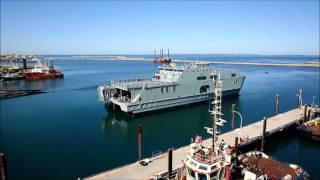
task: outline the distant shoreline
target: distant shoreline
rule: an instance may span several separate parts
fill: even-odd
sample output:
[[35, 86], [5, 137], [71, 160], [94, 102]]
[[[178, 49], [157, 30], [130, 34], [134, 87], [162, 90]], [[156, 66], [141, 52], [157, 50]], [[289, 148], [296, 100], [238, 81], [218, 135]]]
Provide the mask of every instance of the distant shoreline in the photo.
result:
[[[303, 67], [320, 68], [320, 62], [319, 60], [309, 61], [302, 63], [274, 63], [254, 62], [244, 61], [240, 62], [236, 61], [227, 61], [219, 60], [221, 61], [213, 60], [204, 60], [200, 62], [202, 62], [210, 64], [214, 64], [235, 65], [239, 65], [260, 66], [273, 66], [294, 67]], [[59, 59], [70, 60], [89, 60], [120, 61], [146, 61], [153, 62], [153, 58], [135, 57], [129, 57], [125, 55], [73, 55], [75, 56], [69, 55], [71, 56], [51, 56], [51, 58], [59, 60]], [[197, 60], [179, 59], [175, 59], [177, 60], [172, 60], [173, 64], [174, 62], [181, 63], [190, 63], [197, 62]], [[4, 62], [6, 61], [5, 59]]]
[[[320, 62], [318, 61], [309, 61], [302, 64], [300, 63], [271, 63], [251, 62], [241, 62], [221, 61], [211, 61], [205, 60], [207, 61], [200, 61], [202, 62], [210, 64], [216, 64], [235, 65], [242, 65], [261, 66], [278, 66], [297, 67], [307, 67], [320, 68]], [[99, 60], [119, 61], [148, 61], [153, 62], [153, 59], [149, 59], [141, 57], [130, 57], [124, 56], [100, 55], [102, 56], [98, 55], [96, 56], [73, 56], [71, 57], [76, 59], [83, 60], [92, 60], [90, 59]], [[196, 60], [172, 60], [172, 62], [180, 62], [189, 63], [196, 62]]]

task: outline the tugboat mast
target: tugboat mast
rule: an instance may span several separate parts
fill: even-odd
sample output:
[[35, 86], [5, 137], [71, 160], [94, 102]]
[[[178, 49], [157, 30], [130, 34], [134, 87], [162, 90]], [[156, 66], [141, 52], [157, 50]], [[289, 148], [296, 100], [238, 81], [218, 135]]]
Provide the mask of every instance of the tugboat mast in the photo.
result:
[[218, 141], [217, 133], [218, 129], [217, 128], [217, 123], [221, 124], [220, 123], [222, 122], [220, 122], [222, 114], [221, 109], [222, 111], [222, 82], [220, 78], [220, 71], [219, 69], [218, 77], [215, 83], [215, 87], [214, 100], [212, 103], [213, 105], [213, 109], [211, 113], [213, 115], [212, 130], [212, 150], [215, 151], [216, 145], [217, 139]]

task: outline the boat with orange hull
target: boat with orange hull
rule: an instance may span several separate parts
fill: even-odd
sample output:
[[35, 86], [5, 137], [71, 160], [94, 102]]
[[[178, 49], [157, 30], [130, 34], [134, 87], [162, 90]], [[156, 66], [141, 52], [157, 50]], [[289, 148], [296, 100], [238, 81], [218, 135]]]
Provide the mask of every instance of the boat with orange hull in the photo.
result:
[[64, 76], [64, 74], [57, 72], [53, 73], [49, 73], [33, 72], [28, 72], [30, 73], [25, 73], [24, 76], [25, 79], [28, 80], [46, 79], [51, 78], [63, 78]]
[[53, 67], [52, 60], [51, 63], [50, 67], [49, 65], [49, 61], [47, 65], [42, 65], [40, 59], [37, 59], [38, 63], [36, 64], [34, 68], [27, 70], [29, 71], [24, 72], [23, 77], [27, 80], [37, 80], [42, 79], [59, 78], [63, 78], [64, 76], [64, 74], [60, 72], [59, 72], [54, 68]]

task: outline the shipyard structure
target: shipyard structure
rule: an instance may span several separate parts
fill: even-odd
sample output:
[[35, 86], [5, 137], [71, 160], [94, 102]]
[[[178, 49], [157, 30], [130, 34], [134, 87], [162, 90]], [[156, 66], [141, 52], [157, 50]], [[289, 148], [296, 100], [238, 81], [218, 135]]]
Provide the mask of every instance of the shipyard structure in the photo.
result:
[[178, 66], [172, 63], [170, 64], [161, 66], [153, 76], [151, 79], [136, 79], [111, 81], [110, 85], [100, 85], [98, 88], [98, 92], [99, 100], [110, 106], [110, 105], [115, 109], [119, 109], [124, 112], [134, 114], [157, 110], [183, 105], [205, 101], [213, 100], [215, 89], [215, 84], [219, 73], [221, 75], [223, 96], [237, 96], [242, 86], [245, 79], [245, 76], [239, 73], [221, 69], [211, 69], [208, 63], [197, 62], [186, 65]]

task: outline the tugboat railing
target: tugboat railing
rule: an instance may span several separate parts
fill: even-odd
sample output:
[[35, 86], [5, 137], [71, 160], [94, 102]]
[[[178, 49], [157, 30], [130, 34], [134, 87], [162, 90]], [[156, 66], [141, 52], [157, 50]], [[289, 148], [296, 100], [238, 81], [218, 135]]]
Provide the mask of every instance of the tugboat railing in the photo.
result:
[[222, 160], [222, 156], [215, 156], [212, 154], [206, 155], [202, 155], [198, 152], [199, 153], [195, 153], [192, 157], [194, 159], [199, 162], [205, 163], [208, 164], [212, 164], [221, 160]]

